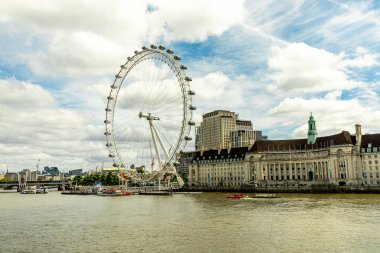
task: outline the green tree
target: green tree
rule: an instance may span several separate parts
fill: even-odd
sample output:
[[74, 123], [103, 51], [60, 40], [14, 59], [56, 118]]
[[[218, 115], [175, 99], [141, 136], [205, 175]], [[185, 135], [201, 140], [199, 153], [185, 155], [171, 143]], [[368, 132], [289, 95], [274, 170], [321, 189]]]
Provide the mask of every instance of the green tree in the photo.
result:
[[2, 178], [1, 180], [0, 178], [0, 182], [9, 182], [16, 181], [11, 178]]
[[80, 175], [76, 176], [73, 178], [73, 183], [78, 185], [82, 185], [83, 183], [83, 176], [78, 176]]

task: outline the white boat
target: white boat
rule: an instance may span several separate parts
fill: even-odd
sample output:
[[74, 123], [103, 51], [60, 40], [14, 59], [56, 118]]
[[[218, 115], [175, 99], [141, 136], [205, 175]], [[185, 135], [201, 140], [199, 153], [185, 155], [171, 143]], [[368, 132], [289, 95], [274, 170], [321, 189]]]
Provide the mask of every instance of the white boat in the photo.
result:
[[36, 189], [36, 194], [47, 194], [48, 192], [48, 188], [46, 187], [40, 187]]
[[36, 186], [30, 186], [20, 192], [20, 194], [36, 194], [37, 192]]

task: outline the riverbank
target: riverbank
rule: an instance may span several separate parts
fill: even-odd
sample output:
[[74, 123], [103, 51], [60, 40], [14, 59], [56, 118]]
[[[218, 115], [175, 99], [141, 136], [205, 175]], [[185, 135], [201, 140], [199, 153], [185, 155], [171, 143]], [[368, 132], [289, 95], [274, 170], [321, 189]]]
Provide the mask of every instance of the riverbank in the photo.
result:
[[310, 194], [331, 193], [357, 193], [364, 194], [362, 193], [376, 194], [380, 194], [380, 187], [371, 186], [361, 187], [340, 186], [330, 185], [311, 185], [313, 186], [291, 187], [261, 187], [247, 186], [243, 186], [239, 188], [219, 187], [204, 187], [186, 186], [178, 190], [181, 192], [231, 192], [254, 193], [306, 193]]

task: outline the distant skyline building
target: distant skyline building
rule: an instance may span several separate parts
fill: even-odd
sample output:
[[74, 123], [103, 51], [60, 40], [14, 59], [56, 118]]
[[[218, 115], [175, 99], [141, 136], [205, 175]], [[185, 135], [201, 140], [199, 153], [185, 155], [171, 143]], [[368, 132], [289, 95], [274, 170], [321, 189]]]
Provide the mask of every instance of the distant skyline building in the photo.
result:
[[81, 176], [83, 173], [83, 169], [77, 169], [75, 170], [70, 170], [69, 173], [70, 177], [71, 175], [76, 176]]
[[59, 176], [60, 172], [58, 168], [59, 167], [53, 167], [45, 166], [43, 171], [42, 174], [49, 174], [53, 176]]

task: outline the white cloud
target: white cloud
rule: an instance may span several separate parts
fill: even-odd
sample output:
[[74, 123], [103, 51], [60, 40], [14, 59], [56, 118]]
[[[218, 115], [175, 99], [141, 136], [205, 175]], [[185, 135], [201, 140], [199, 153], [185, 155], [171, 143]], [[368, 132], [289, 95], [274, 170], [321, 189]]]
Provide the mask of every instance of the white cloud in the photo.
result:
[[20, 81], [13, 79], [0, 80], [0, 91], [2, 95], [0, 102], [0, 117], [2, 120], [0, 123], [0, 148], [2, 155], [0, 162], [2, 164], [6, 164], [11, 168], [30, 168], [37, 159], [41, 157], [42, 164], [54, 166], [58, 163], [65, 164], [66, 168], [74, 169], [82, 167], [86, 168], [90, 167], [99, 162], [102, 158], [106, 158], [106, 147], [102, 145], [105, 141], [101, 140], [103, 129], [100, 127], [89, 125], [81, 113], [71, 110], [57, 107], [54, 102], [52, 95], [40, 86], [35, 84]]
[[372, 1], [352, 1], [348, 3], [340, 3], [336, 1], [330, 1], [336, 5], [330, 9], [335, 9], [336, 13], [325, 23], [320, 25], [320, 32], [324, 37], [327, 42], [350, 48], [354, 46], [365, 46], [372, 47], [377, 44], [380, 37], [380, 21], [379, 17], [380, 13], [378, 8], [374, 8]]
[[[31, 83], [26, 82], [22, 82], [15, 79], [1, 80], [0, 78], [0, 89], [1, 99], [0, 105], [5, 107], [16, 108], [20, 108], [27, 109], [31, 103], [36, 108], [54, 106], [54, 99], [48, 91], [44, 90], [39, 86]], [[30, 95], [33, 94], [33, 96]]]
[[357, 47], [356, 50], [356, 54], [353, 58], [349, 59], [343, 59], [341, 63], [343, 67], [362, 68], [371, 67], [375, 66], [380, 65], [379, 61], [380, 55], [380, 54], [372, 54], [368, 52], [368, 50], [362, 47]]
[[222, 1], [218, 0], [205, 1], [199, 0], [189, 2], [189, 1], [168, 0], [166, 1], [154, 1], [155, 10], [150, 17], [150, 25], [160, 31], [165, 40], [170, 41], [174, 40], [197, 41], [201, 41], [207, 39], [208, 36], [216, 35], [220, 35], [232, 26], [241, 22], [244, 15], [244, 0], [233, 1], [227, 0]]
[[268, 61], [268, 66], [271, 73], [269, 77], [274, 83], [270, 86], [271, 90], [277, 90], [293, 92], [318, 92], [334, 90], [342, 90], [351, 89], [360, 85], [360, 83], [349, 79], [342, 64], [342, 56], [331, 53], [323, 49], [318, 49], [302, 43], [289, 43], [285, 48], [274, 47], [273, 52]]
[[219, 35], [240, 22], [244, 15], [244, 0], [232, 1], [227, 0], [221, 1], [214, 0], [205, 2], [200, 0], [190, 2], [186, 1], [142, 1], [138, 0], [120, 1], [104, 1], [100, 0], [88, 1], [12, 1], [4, 1], [0, 2], [0, 22], [17, 31], [28, 27], [26, 36], [32, 40], [39, 40], [46, 44], [36, 50], [22, 52], [24, 59], [35, 74], [59, 76], [66, 75], [100, 75], [112, 73], [113, 69], [131, 53], [145, 44], [183, 40], [188, 41], [202, 41], [211, 36]]
[[294, 119], [295, 123], [294, 125], [302, 125], [293, 131], [292, 137], [297, 138], [305, 138], [307, 135], [307, 118], [311, 111], [312, 112], [317, 122], [317, 128], [319, 136], [322, 136], [339, 133], [344, 130], [347, 130], [354, 134], [354, 124], [361, 124], [363, 128], [363, 132], [367, 132], [374, 133], [379, 132], [378, 119], [380, 116], [380, 111], [375, 108], [364, 105], [357, 99], [342, 100], [340, 97], [341, 93], [337, 91], [327, 94], [324, 98], [315, 98], [307, 99], [300, 97], [290, 98], [286, 98], [274, 108], [271, 112], [273, 115], [284, 116], [284, 118], [290, 118]]

